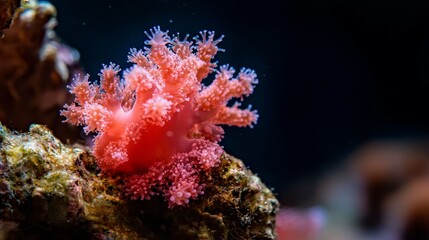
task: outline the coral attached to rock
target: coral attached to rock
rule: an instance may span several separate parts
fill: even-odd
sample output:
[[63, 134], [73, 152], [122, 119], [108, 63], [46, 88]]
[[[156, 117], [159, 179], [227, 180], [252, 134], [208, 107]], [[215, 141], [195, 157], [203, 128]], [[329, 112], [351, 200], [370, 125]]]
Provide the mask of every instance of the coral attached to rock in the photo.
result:
[[0, 125], [0, 239], [74, 239], [275, 239], [274, 227], [275, 216], [278, 206], [278, 202], [269, 189], [237, 159], [226, 154], [222, 155], [219, 165], [213, 169], [203, 197], [189, 203], [189, 207], [168, 208], [168, 204], [160, 197], [155, 197], [149, 201], [138, 201], [128, 200], [122, 194], [123, 183], [117, 178], [113, 178], [100, 174], [93, 157], [81, 147], [70, 148], [58, 141], [46, 127], [32, 124], [29, 133], [17, 134]]
[[243, 68], [235, 77], [235, 69], [225, 65], [220, 67], [210, 85], [205, 87], [202, 82], [217, 66], [212, 60], [218, 51], [217, 45], [223, 37], [216, 40], [213, 32], [201, 31], [201, 39], [195, 38], [197, 44], [187, 40], [171, 39], [167, 32], [156, 27], [146, 34], [150, 38], [145, 42], [148, 46], [145, 51], [132, 49], [128, 59], [135, 64], [125, 72], [122, 79], [118, 75], [120, 68], [115, 65], [105, 66], [100, 75], [100, 84], [89, 82], [89, 76], [76, 78], [70, 88], [76, 99], [71, 105], [65, 105], [65, 109], [62, 113], [68, 122], [75, 125], [83, 125], [86, 132], [97, 132], [94, 142], [94, 154], [103, 172], [114, 174], [123, 174], [123, 178], [127, 180], [126, 191], [133, 199], [149, 199], [157, 195], [163, 195], [171, 207], [185, 205], [198, 196], [204, 193], [205, 184], [203, 180], [218, 163], [222, 150], [218, 144], [224, 133], [220, 125], [226, 125], [243, 127], [255, 124], [259, 115], [253, 110], [239, 108], [239, 102], [228, 107], [228, 102], [233, 99], [240, 99], [251, 94], [257, 81], [256, 74], [253, 70]]

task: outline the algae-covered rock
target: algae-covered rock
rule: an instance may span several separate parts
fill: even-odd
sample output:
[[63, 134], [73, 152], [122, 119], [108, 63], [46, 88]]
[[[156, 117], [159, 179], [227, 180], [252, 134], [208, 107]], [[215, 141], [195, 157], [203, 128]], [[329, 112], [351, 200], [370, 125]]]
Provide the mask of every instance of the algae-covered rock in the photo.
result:
[[0, 211], [1, 225], [9, 227], [0, 228], [0, 239], [46, 239], [46, 235], [51, 239], [75, 239], [79, 237], [89, 239], [106, 228], [113, 232], [118, 231], [118, 235], [127, 236], [137, 239], [137, 235], [127, 228], [127, 221], [120, 221], [119, 206], [126, 205], [125, 201], [119, 199], [120, 193], [117, 188], [121, 186], [112, 178], [98, 177], [93, 158], [84, 150], [80, 148], [72, 148], [64, 145], [52, 135], [48, 129], [40, 125], [32, 125], [28, 134], [14, 134], [1, 125], [0, 134], [1, 147], [0, 154]]
[[167, 208], [167, 204], [160, 199], [156, 201], [144, 201], [134, 202], [141, 211], [140, 216], [144, 225], [157, 232], [157, 239], [251, 239], [275, 239], [274, 226], [275, 215], [278, 207], [278, 202], [269, 189], [263, 184], [259, 178], [245, 168], [242, 161], [224, 153], [221, 158], [221, 165], [212, 171], [212, 180], [207, 183], [205, 194], [195, 201], [191, 201], [189, 207], [177, 207], [171, 210]]
[[63, 144], [46, 128], [40, 125], [32, 125], [28, 133], [16, 134], [0, 124], [0, 239], [275, 239], [274, 226], [275, 213], [278, 207], [278, 202], [269, 189], [237, 159], [226, 154], [222, 155], [220, 166], [213, 170], [211, 180], [207, 182], [205, 193], [186, 207], [177, 207], [170, 209], [162, 197], [143, 201], [130, 201], [122, 193], [122, 184], [120, 176], [113, 177], [102, 175], [98, 170], [92, 155], [81, 146], [71, 147]]

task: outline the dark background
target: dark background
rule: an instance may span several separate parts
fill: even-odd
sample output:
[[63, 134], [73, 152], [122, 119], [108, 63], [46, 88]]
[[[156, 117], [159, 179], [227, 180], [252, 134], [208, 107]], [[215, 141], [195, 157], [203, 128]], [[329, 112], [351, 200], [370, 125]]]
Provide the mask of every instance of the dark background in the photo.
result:
[[429, 132], [429, 1], [384, 1], [304, 0], [282, 1], [210, 1], [124, 0], [120, 1], [52, 0], [58, 11], [58, 34], [66, 43], [80, 50], [83, 68], [95, 78], [103, 63], [116, 62], [124, 69], [130, 66], [125, 60], [130, 47], [144, 48], [145, 32], [158, 24], [163, 30], [196, 36], [200, 30], [213, 30], [226, 36], [220, 46], [227, 51], [218, 55], [219, 65], [228, 63], [236, 68], [247, 67], [256, 70], [260, 82], [252, 96], [246, 99], [244, 106], [250, 103], [259, 111], [260, 117], [258, 124], [252, 129], [228, 128], [222, 144], [226, 151], [240, 158], [270, 186], [274, 188], [284, 202], [297, 202], [297, 196], [293, 186], [299, 182], [304, 182], [302, 191], [310, 192], [319, 175], [331, 167], [339, 164], [355, 148], [367, 141], [380, 138], [425, 138]]

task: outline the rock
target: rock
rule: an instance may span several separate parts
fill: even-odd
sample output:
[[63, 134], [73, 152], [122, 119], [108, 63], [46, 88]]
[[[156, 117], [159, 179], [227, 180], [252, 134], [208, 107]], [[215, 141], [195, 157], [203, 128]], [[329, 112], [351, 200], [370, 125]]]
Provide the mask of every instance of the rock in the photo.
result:
[[220, 165], [211, 171], [211, 179], [207, 181], [205, 193], [186, 207], [177, 207], [170, 209], [162, 197], [155, 197], [150, 200], [138, 201], [128, 200], [123, 193], [121, 176], [107, 176], [100, 173], [94, 158], [85, 147], [77, 145], [72, 147], [64, 144], [53, 136], [50, 130], [40, 125], [32, 125], [28, 133], [16, 134], [0, 124], [0, 239], [183, 239], [275, 239], [275, 216], [279, 203], [271, 191], [262, 183], [260, 179], [245, 167], [242, 161], [227, 154], [222, 155]]

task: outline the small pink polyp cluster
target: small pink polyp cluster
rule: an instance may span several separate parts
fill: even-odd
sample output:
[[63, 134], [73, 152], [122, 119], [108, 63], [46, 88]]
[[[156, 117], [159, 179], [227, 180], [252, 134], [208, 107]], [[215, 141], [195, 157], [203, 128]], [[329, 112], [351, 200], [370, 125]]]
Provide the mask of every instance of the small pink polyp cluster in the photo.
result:
[[145, 51], [132, 49], [128, 58], [134, 65], [124, 72], [122, 79], [118, 77], [119, 68], [113, 64], [104, 67], [101, 72], [99, 85], [89, 83], [89, 76], [82, 78], [78, 76], [70, 87], [71, 93], [75, 95], [75, 101], [70, 105], [65, 105], [65, 110], [61, 113], [70, 124], [84, 125], [84, 131], [98, 133], [94, 140], [94, 154], [103, 172], [127, 174], [127, 193], [133, 198], [149, 199], [153, 195], [163, 194], [170, 203], [170, 207], [187, 204], [192, 199], [203, 193], [204, 186], [202, 179], [212, 168], [218, 164], [222, 149], [217, 143], [223, 137], [223, 130], [218, 124], [238, 126], [252, 126], [257, 120], [258, 115], [249, 109], [240, 109], [238, 103], [228, 108], [227, 102], [233, 98], [241, 98], [252, 93], [254, 86], [257, 82], [255, 73], [248, 69], [243, 69], [234, 78], [234, 70], [227, 66], [221, 66], [216, 72], [215, 78], [209, 86], [203, 86], [201, 81], [211, 73], [217, 65], [211, 61], [219, 49], [217, 45], [222, 39], [214, 40], [214, 33], [203, 31], [200, 39], [195, 38], [196, 46], [191, 42], [186, 40], [181, 41], [177, 38], [172, 39], [158, 27], [151, 29]]
[[186, 153], [180, 153], [174, 154], [171, 161], [163, 162], [162, 161], [154, 163], [146, 174], [137, 174], [130, 176], [127, 180], [127, 193], [134, 198], [149, 199], [154, 195], [162, 193], [169, 202], [169, 208], [178, 205], [185, 205], [189, 203], [189, 199], [194, 199], [199, 195], [203, 194], [204, 186], [201, 177], [207, 178], [210, 170], [218, 164], [222, 149], [218, 144], [206, 140], [198, 139], [193, 143], [192, 150]]

